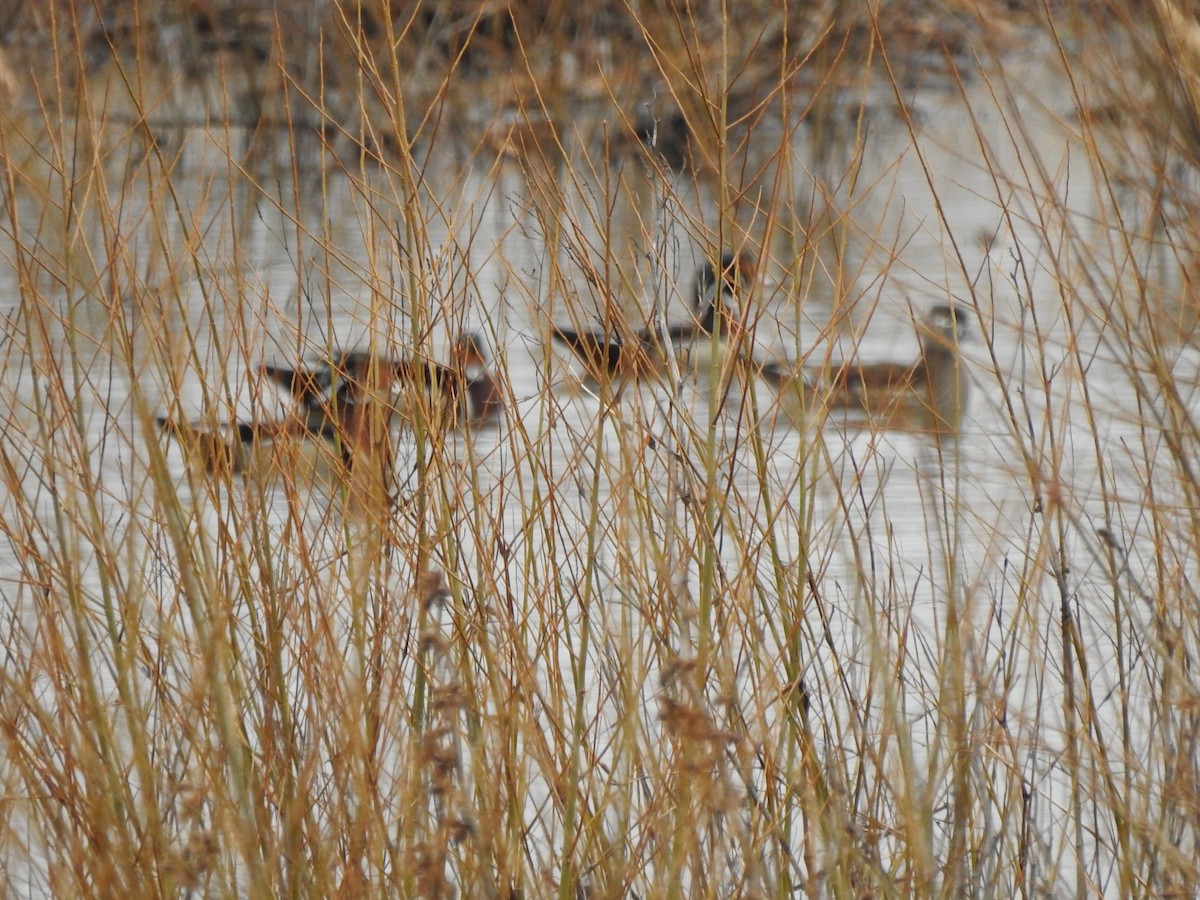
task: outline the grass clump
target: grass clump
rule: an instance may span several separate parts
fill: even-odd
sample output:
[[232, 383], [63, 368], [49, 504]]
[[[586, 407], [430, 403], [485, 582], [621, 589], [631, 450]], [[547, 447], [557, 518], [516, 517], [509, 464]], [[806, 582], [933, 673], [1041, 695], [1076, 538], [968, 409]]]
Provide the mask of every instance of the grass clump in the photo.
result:
[[[687, 5], [18, 3], [0, 16], [0, 172], [4, 199], [0, 539], [1, 886], [26, 895], [785, 896], [1191, 895], [1197, 890], [1195, 704], [1197, 509], [1192, 203], [1195, 162], [1190, 6], [1163, 0], [1146, 28], [1106, 5], [950, 3]], [[242, 426], [265, 433], [295, 410], [261, 365], [320, 367], [346, 352], [446, 364], [459, 334], [480, 334], [506, 408], [496, 424], [453, 430], [431, 405], [411, 402], [387, 452], [348, 469], [337, 445], [282, 429], [216, 466], [199, 456]], [[832, 386], [848, 360], [916, 360], [923, 313], [952, 303], [965, 322], [960, 365], [971, 399], [961, 425], [929, 434], [870, 411], [844, 417], [832, 402], [784, 417], [764, 364]], [[683, 320], [698, 269], [731, 251], [757, 271], [724, 324], [642, 382], [583, 378], [550, 343], [551, 325], [654, 327]]]

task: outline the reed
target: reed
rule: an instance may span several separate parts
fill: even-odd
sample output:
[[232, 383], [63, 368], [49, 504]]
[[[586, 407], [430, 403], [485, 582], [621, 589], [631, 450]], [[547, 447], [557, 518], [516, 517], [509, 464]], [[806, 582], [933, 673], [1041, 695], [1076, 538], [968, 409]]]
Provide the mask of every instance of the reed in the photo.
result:
[[[779, 4], [352, 2], [137, 4], [52, 0], [0, 12], [0, 286], [0, 617], [0, 893], [36, 896], [893, 896], [1194, 895], [1200, 887], [1195, 810], [1200, 477], [1194, 382], [1197, 11], [1185, 0], [1158, 0], [1149, 27], [1116, 4]], [[552, 326], [666, 329], [686, 317], [697, 268], [729, 252], [754, 261], [757, 277], [691, 361], [668, 349], [652, 382], [587, 379], [550, 342]], [[923, 316], [936, 306], [954, 311], [955, 397], [971, 399], [930, 436], [861, 404], [850, 422], [829, 395], [791, 413], [781, 373], [875, 372], [919, 381]], [[304, 419], [268, 367], [325, 366], [351, 353], [388, 449], [351, 465], [323, 433], [337, 402]], [[378, 373], [454, 373], [457, 337], [480, 334], [503, 414], [451, 429], [438, 403], [404, 401]]]

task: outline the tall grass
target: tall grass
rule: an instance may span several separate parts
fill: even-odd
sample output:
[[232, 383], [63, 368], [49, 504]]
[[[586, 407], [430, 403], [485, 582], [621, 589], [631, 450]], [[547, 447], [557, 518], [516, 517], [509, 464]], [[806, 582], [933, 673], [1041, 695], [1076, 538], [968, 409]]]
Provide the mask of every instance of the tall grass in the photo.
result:
[[[1195, 9], [1161, 0], [1152, 27], [1122, 19], [1120, 6], [937, 4], [621, 4], [297, 3], [275, 15], [266, 4], [19, 4], [0, 18], [4, 266], [0, 721], [0, 887], [6, 895], [493, 896], [1190, 896], [1196, 893], [1198, 488], [1194, 329]], [[260, 377], [260, 362], [317, 360], [349, 347], [436, 359], [467, 329], [485, 335], [507, 403], [499, 426], [449, 433], [420, 408], [398, 433], [396, 472], [340, 468], [336, 449], [289, 438], [260, 448], [248, 471], [205, 465], [196, 442], [161, 431], [158, 416], [209, 431], [288, 416], [288, 401]], [[951, 300], [971, 312], [964, 349], [973, 398], [961, 435], [916, 435], [818, 413], [791, 423], [742, 357], [751, 352], [826, 369], [844, 357], [916, 353], [912, 316]], [[744, 353], [675, 356], [652, 384], [586, 383], [551, 346], [549, 323], [678, 320], [699, 265], [727, 248], [756, 259], [760, 274], [729, 336]]]

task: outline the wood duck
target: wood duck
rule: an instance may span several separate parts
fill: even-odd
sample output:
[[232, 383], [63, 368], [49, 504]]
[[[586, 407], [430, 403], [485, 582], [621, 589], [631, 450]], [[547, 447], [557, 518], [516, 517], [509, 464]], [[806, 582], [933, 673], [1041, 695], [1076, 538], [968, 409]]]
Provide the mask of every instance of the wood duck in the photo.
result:
[[341, 457], [324, 441], [314, 442], [305, 424], [294, 417], [272, 421], [240, 422], [228, 427], [214, 424], [177, 421], [159, 416], [157, 422], [162, 432], [174, 438], [183, 450], [185, 461], [201, 480], [213, 485], [228, 481], [234, 476], [244, 477], [263, 485], [280, 480], [313, 485], [346, 471]]
[[162, 431], [175, 437], [185, 450], [187, 460], [198, 467], [207, 477], [248, 473], [253, 468], [254, 460], [253, 448], [255, 444], [271, 441], [276, 436], [247, 423], [239, 423], [227, 430], [194, 423], [181, 423], [165, 417], [158, 417], [156, 421]]
[[297, 413], [311, 436], [326, 438], [339, 446], [347, 465], [369, 448], [375, 451], [390, 441], [390, 429], [393, 417], [439, 430], [480, 426], [496, 420], [504, 406], [501, 389], [488, 369], [480, 338], [475, 333], [460, 336], [452, 347], [450, 363], [443, 364], [423, 359], [390, 359], [363, 352], [349, 352], [335, 356], [330, 362], [310, 367], [287, 368], [265, 363], [261, 369], [268, 378], [287, 389], [297, 406]]
[[762, 367], [762, 375], [779, 393], [781, 409], [796, 423], [806, 419], [815, 409], [838, 410], [882, 428], [944, 434], [958, 431], [967, 400], [967, 385], [962, 377], [959, 343], [967, 334], [966, 309], [954, 305], [934, 306], [918, 324], [920, 355], [913, 363], [888, 362], [861, 364], [848, 361], [825, 371], [789, 371], [775, 363]]
[[707, 262], [698, 271], [693, 295], [694, 306], [691, 320], [662, 328], [580, 331], [552, 325], [551, 335], [554, 341], [569, 348], [580, 361], [590, 377], [597, 381], [619, 379], [637, 379], [659, 375], [666, 366], [668, 346], [712, 335], [720, 318], [727, 322], [731, 314], [730, 306], [743, 294], [753, 279], [754, 265], [746, 256], [726, 252], [721, 258], [719, 278], [714, 266]]
[[380, 471], [390, 471], [395, 451], [391, 429], [394, 418], [425, 422], [427, 427], [440, 429], [483, 425], [496, 419], [503, 409], [503, 394], [488, 369], [480, 338], [473, 334], [461, 336], [454, 344], [449, 364], [413, 359], [392, 360], [357, 351], [337, 355], [330, 362], [295, 369], [264, 363], [261, 371], [273, 382], [287, 389], [295, 405], [293, 413], [278, 420], [237, 424], [226, 430], [158, 418], [159, 427], [178, 438], [211, 475], [220, 472], [246, 474], [254, 468], [257, 447], [289, 438], [320, 439], [336, 447], [346, 472], [361, 464], [367, 456], [374, 459]]

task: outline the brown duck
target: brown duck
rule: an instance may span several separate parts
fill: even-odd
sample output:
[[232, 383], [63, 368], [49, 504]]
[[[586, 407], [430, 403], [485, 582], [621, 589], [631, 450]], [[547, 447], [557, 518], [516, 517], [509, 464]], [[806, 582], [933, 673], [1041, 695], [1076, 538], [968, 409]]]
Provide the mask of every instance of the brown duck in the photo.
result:
[[796, 423], [804, 421], [815, 409], [838, 410], [877, 427], [940, 434], [957, 433], [967, 401], [967, 385], [962, 376], [959, 345], [968, 333], [965, 307], [940, 304], [930, 309], [917, 325], [920, 341], [920, 354], [912, 363], [888, 362], [866, 364], [849, 361], [820, 372], [809, 370], [795, 372], [775, 364], [763, 367], [764, 378], [778, 391], [781, 409]]
[[692, 318], [688, 321], [662, 328], [579, 331], [552, 325], [551, 337], [554, 341], [569, 348], [579, 360], [590, 377], [597, 381], [651, 378], [662, 375], [666, 369], [670, 347], [691, 340], [708, 337], [716, 330], [718, 321], [729, 322], [730, 306], [747, 288], [753, 279], [754, 267], [748, 257], [727, 252], [721, 257], [719, 277], [715, 266], [706, 262], [697, 274], [693, 297]]

